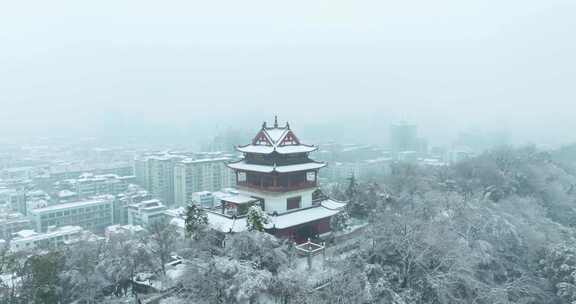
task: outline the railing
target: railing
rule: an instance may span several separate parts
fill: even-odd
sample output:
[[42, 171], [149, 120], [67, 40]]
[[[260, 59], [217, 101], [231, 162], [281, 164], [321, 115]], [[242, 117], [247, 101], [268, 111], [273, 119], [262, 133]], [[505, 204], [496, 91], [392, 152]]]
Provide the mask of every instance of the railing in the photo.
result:
[[244, 187], [261, 190], [273, 192], [281, 192], [297, 190], [315, 187], [318, 185], [315, 183], [303, 183], [295, 184], [284, 186], [270, 186], [257, 184], [253, 184], [244, 182], [239, 182], [238, 181], [237, 186]]

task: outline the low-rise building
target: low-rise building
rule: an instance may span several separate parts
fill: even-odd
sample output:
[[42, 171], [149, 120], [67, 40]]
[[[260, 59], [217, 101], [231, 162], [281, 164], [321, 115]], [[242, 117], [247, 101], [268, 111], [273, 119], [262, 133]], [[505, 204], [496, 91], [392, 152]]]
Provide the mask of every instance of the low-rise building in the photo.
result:
[[114, 203], [114, 223], [124, 225], [128, 224], [128, 207], [133, 204], [139, 203], [143, 201], [150, 200], [151, 196], [148, 191], [142, 189], [136, 185], [132, 185], [130, 189], [124, 193], [118, 194]]
[[43, 233], [39, 233], [32, 230], [24, 230], [14, 233], [13, 237], [9, 242], [10, 246], [10, 250], [14, 252], [25, 251], [48, 248], [55, 248], [75, 242], [81, 239], [86, 232], [82, 227], [76, 226], [64, 226], [58, 228], [50, 227], [52, 228]]
[[109, 195], [92, 198], [91, 200], [59, 204], [33, 210], [29, 212], [34, 228], [38, 232], [46, 232], [49, 226], [66, 226], [70, 225], [79, 226], [91, 231], [104, 231], [105, 228], [113, 224], [113, 209], [114, 197]]
[[4, 212], [3, 214], [0, 209], [0, 239], [10, 239], [14, 233], [22, 230], [31, 229], [31, 223], [29, 219], [22, 214], [17, 212]]
[[192, 193], [192, 199], [191, 197], [192, 203], [193, 203], [200, 206], [204, 208], [210, 208], [214, 207], [215, 202], [215, 198], [213, 193], [209, 191], [200, 191], [202, 192], [198, 192]]
[[141, 226], [137, 225], [113, 225], [108, 227], [107, 227], [104, 234], [106, 238], [107, 239], [108, 239], [120, 236], [138, 236], [142, 235], [146, 233], [146, 229]]
[[162, 202], [156, 199], [144, 201], [134, 204], [128, 206], [128, 225], [139, 225], [145, 227], [159, 221], [164, 220], [164, 212], [167, 208]]

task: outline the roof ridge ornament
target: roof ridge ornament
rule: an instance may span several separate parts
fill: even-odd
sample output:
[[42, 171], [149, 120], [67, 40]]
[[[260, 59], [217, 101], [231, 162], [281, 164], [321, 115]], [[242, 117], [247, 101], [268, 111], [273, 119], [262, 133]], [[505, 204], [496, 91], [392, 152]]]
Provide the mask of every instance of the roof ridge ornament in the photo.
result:
[[286, 123], [286, 129], [290, 130], [290, 126], [288, 120]]
[[275, 115], [274, 128], [278, 128], [278, 119], [277, 115]]
[[266, 121], [264, 121], [262, 125], [262, 129], [266, 129], [267, 127]]

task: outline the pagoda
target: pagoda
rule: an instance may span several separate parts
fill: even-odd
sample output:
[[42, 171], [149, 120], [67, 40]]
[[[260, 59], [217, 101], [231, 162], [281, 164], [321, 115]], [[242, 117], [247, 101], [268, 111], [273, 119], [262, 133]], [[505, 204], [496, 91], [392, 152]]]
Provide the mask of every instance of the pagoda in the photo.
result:
[[317, 150], [316, 146], [303, 144], [290, 127], [288, 122], [283, 126], [279, 126], [276, 116], [274, 122], [271, 127], [265, 122], [250, 144], [236, 147], [237, 151], [243, 153], [243, 159], [227, 165], [235, 171], [238, 192], [241, 196], [257, 200], [262, 209], [269, 214], [270, 221], [266, 227], [268, 232], [280, 237], [290, 238], [298, 242], [302, 242], [311, 237], [317, 237], [330, 233], [330, 218], [344, 209], [345, 203], [337, 202], [324, 195], [319, 188], [318, 175], [320, 169], [327, 165], [322, 162], [318, 162], [309, 158], [309, 154]]

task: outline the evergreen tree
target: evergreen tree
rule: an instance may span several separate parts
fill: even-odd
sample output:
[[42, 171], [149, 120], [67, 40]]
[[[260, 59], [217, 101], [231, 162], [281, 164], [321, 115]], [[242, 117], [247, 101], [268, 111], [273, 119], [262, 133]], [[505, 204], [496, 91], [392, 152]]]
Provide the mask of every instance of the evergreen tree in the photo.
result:
[[355, 218], [366, 218], [369, 213], [369, 207], [366, 202], [366, 199], [362, 197], [358, 184], [354, 175], [349, 178], [349, 183], [347, 188], [345, 192], [348, 200], [347, 209], [349, 215]]
[[345, 192], [346, 195], [348, 200], [351, 200], [356, 199], [359, 193], [359, 189], [358, 184], [354, 175], [350, 175], [352, 176], [349, 179], [348, 177], [349, 182], [348, 186]]
[[343, 211], [333, 216], [330, 221], [330, 227], [333, 232], [336, 232], [343, 231], [350, 227], [350, 217], [347, 211]]
[[196, 235], [199, 230], [208, 224], [208, 219], [206, 214], [204, 210], [194, 204], [189, 204], [186, 209], [185, 220], [185, 224], [186, 236], [189, 237], [193, 235]]
[[24, 264], [22, 280], [22, 294], [27, 303], [44, 304], [55, 303], [59, 303], [62, 291], [60, 287], [60, 274], [63, 267], [64, 257], [58, 251], [51, 251], [51, 252], [34, 255], [28, 258]]
[[264, 225], [268, 223], [269, 222], [268, 215], [258, 206], [251, 206], [248, 211], [247, 214], [247, 226], [249, 231], [264, 231]]

